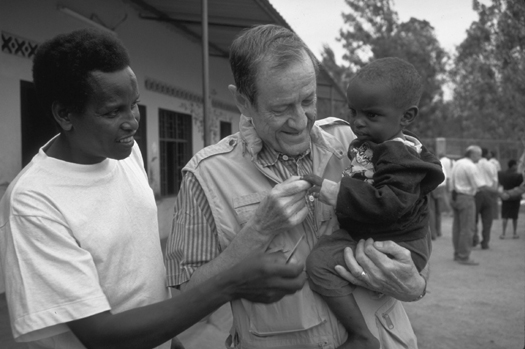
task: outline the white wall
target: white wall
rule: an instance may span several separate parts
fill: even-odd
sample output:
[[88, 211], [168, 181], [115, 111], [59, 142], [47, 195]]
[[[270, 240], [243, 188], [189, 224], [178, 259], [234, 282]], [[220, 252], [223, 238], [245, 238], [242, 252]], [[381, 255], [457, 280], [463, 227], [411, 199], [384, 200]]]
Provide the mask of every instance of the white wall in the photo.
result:
[[[64, 0], [59, 3], [87, 17], [95, 15], [109, 27], [117, 26], [115, 32], [128, 48], [141, 91], [141, 103], [147, 107], [147, 124], [148, 160], [157, 158], [157, 161], [147, 164], [151, 171], [151, 183], [155, 192], [160, 194], [160, 186], [158, 152], [158, 109], [162, 108], [179, 112], [193, 114], [193, 154], [203, 147], [202, 132], [202, 105], [147, 90], [144, 85], [146, 77], [183, 89], [198, 95], [202, 95], [202, 61], [200, 43], [191, 41], [167, 24], [153, 21], [140, 19], [135, 9], [119, 0]], [[31, 81], [31, 60], [1, 52], [0, 57], [0, 102], [2, 106], [0, 113], [0, 162], [0, 184], [11, 181], [21, 169], [20, 100], [19, 79]], [[50, 0], [1, 0], [0, 5], [0, 30], [40, 43], [56, 35], [89, 26], [88, 24], [57, 10], [57, 2]], [[210, 88], [213, 98], [225, 103], [234, 104], [226, 86], [233, 81], [227, 59], [212, 57], [210, 61]], [[238, 114], [215, 108], [212, 113], [216, 120], [212, 120], [211, 127], [218, 127], [218, 120], [231, 121], [234, 132], [238, 130]], [[215, 129], [213, 142], [219, 141], [218, 134]]]
[[[57, 10], [58, 3], [88, 17], [95, 15], [109, 27], [119, 26], [114, 30], [128, 49], [131, 57], [131, 65], [138, 78], [142, 104], [147, 107], [147, 148], [150, 173], [150, 182], [156, 194], [160, 193], [158, 108], [193, 114], [193, 154], [203, 147], [202, 124], [202, 106], [185, 100], [147, 90], [144, 84], [146, 78], [151, 78], [202, 96], [202, 61], [200, 43], [191, 41], [167, 24], [140, 19], [135, 8], [120, 0], [60, 0], [0, 0], [0, 30], [34, 42], [41, 43], [59, 34], [87, 27], [90, 25]], [[32, 81], [32, 60], [0, 51], [0, 137], [0, 195], [2, 195], [7, 183], [12, 181], [21, 169], [21, 135], [20, 80]], [[213, 98], [225, 103], [234, 104], [226, 85], [233, 82], [228, 62], [225, 58], [210, 57], [210, 88]], [[161, 238], [165, 238], [170, 229], [173, 203], [173, 198], [164, 198], [159, 204], [159, 222]], [[218, 127], [218, 120], [231, 121], [233, 132], [238, 131], [239, 114], [214, 108], [212, 127]], [[213, 142], [218, 141], [218, 132], [214, 132]], [[3, 292], [2, 278], [0, 274], [0, 292]]]

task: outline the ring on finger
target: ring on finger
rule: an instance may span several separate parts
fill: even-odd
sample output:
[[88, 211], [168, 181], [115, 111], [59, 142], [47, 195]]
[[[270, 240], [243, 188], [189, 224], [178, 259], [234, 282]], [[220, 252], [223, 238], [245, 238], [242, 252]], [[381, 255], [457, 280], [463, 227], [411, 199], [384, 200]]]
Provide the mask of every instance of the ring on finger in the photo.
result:
[[367, 274], [365, 273], [367, 272], [363, 271], [360, 273], [360, 277], [363, 278], [365, 278]]

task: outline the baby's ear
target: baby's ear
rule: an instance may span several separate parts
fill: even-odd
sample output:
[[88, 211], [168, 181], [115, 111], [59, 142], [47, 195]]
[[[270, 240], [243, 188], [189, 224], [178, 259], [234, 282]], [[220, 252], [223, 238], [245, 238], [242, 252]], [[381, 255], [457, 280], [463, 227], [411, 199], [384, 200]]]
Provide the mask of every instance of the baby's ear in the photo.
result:
[[405, 111], [401, 120], [401, 125], [404, 127], [408, 126], [410, 124], [414, 121], [418, 114], [418, 110], [419, 111], [417, 106], [412, 106]]

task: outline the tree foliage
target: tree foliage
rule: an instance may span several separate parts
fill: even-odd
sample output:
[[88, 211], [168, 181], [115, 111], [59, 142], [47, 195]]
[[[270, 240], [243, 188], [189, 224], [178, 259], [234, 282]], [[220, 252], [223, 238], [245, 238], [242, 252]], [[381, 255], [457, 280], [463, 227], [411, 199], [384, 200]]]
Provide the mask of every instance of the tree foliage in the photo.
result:
[[494, 0], [489, 7], [474, 0], [474, 7], [480, 19], [472, 24], [464, 41], [458, 48], [451, 75], [455, 85], [453, 104], [454, 113], [460, 126], [456, 131], [460, 137], [525, 140], [525, 2], [509, 0]]
[[[477, 0], [473, 0], [473, 7], [480, 18], [471, 24], [465, 40], [459, 45], [452, 61], [436, 39], [433, 28], [427, 21], [412, 18], [406, 22], [400, 22], [392, 0], [345, 0], [349, 10], [343, 17], [345, 25], [340, 31], [339, 39], [346, 51], [343, 57], [344, 65], [338, 65], [331, 48], [325, 45], [322, 62], [344, 89], [354, 72], [371, 60], [389, 56], [399, 57], [412, 63], [425, 79], [425, 90], [420, 103], [420, 116], [412, 129], [422, 137], [450, 137], [519, 140], [525, 141], [525, 1], [503, 0], [492, 0], [491, 5], [484, 5]], [[446, 82], [454, 86], [453, 100], [443, 100], [443, 90]]]
[[425, 87], [420, 103], [420, 116], [411, 128], [422, 137], [428, 137], [439, 136], [433, 126], [438, 126], [444, 106], [442, 86], [446, 75], [446, 64], [448, 56], [435, 37], [434, 30], [429, 22], [413, 18], [406, 22], [400, 22], [397, 13], [393, 8], [393, 0], [345, 0], [351, 11], [343, 14], [345, 27], [340, 30], [340, 40], [346, 51], [342, 59], [348, 64], [342, 67], [336, 64], [332, 50], [326, 46], [322, 55], [322, 62], [344, 89], [354, 72], [372, 60], [387, 57], [398, 57], [408, 61], [413, 64], [424, 79]]

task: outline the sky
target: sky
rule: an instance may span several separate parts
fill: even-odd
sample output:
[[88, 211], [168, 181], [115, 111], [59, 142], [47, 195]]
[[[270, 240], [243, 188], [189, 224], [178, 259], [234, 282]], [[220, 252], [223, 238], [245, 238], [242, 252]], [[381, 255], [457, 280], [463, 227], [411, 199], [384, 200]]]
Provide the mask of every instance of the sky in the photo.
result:
[[[343, 52], [342, 45], [335, 40], [339, 35], [339, 31], [344, 25], [341, 14], [350, 10], [344, 0], [270, 0], [270, 2], [292, 28], [306, 43], [319, 58], [324, 44], [328, 44], [333, 49], [338, 63], [344, 63], [341, 59]], [[478, 19], [477, 13], [472, 9], [472, 0], [394, 0], [394, 8], [398, 13], [400, 21], [404, 22], [413, 17], [427, 21], [434, 27], [437, 39], [446, 50], [452, 53], [455, 49], [466, 37], [466, 31], [472, 22]], [[483, 0], [482, 3], [490, 4], [490, 0]]]

